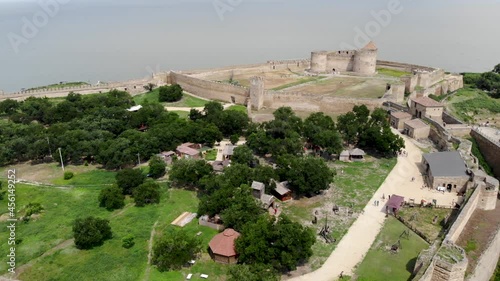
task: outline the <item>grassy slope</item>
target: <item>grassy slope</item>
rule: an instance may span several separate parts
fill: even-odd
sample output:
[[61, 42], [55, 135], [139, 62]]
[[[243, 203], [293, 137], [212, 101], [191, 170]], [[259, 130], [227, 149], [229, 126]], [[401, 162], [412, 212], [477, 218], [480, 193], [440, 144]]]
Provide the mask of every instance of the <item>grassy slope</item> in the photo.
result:
[[320, 79], [324, 78], [323, 76], [320, 76], [316, 77], [312, 77], [302, 78], [296, 81], [286, 84], [270, 89], [276, 91], [281, 90], [295, 86], [302, 84], [308, 83], [314, 81], [320, 80]]
[[242, 112], [247, 113], [247, 109], [246, 106], [240, 105], [233, 105], [229, 107], [228, 106], [227, 110], [231, 110], [238, 111]]
[[[203, 107], [208, 101], [204, 100], [185, 94], [184, 94], [182, 99], [178, 102], [166, 103], [162, 103], [163, 105], [171, 107]], [[159, 92], [158, 87], [151, 92], [138, 95], [133, 98], [136, 104], [144, 104], [146, 101], [150, 103], [158, 103], [159, 96]]]
[[465, 86], [467, 87], [459, 90], [456, 94], [451, 96], [449, 103], [448, 109], [456, 116], [464, 121], [473, 121], [475, 116], [487, 116], [493, 114], [500, 114], [500, 100], [489, 97], [486, 93], [481, 90]]
[[428, 247], [427, 243], [417, 235], [410, 231], [409, 239], [401, 238], [401, 248], [397, 254], [393, 254], [388, 251], [386, 247], [389, 247], [397, 242], [401, 233], [408, 229], [401, 223], [391, 216], [386, 220], [382, 229], [368, 253], [363, 261], [356, 270], [356, 275], [359, 276], [358, 280], [382, 281], [389, 280], [407, 280], [411, 275], [415, 261], [420, 251]]
[[378, 68], [377, 70], [378, 74], [395, 77], [400, 77], [408, 75], [412, 74], [411, 73], [403, 71], [391, 69], [383, 68]]
[[50, 89], [54, 89], [68, 87], [72, 87], [85, 85], [89, 85], [88, 83], [84, 82], [66, 82], [68, 83], [58, 84], [53, 84], [45, 86], [36, 87], [28, 89], [29, 90]]

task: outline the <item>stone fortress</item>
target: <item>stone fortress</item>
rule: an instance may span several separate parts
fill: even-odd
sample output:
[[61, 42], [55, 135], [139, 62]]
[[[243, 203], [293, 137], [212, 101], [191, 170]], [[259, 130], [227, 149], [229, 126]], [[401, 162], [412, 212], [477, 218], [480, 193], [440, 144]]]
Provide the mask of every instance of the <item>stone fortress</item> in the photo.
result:
[[311, 54], [311, 60], [310, 71], [314, 73], [324, 73], [347, 72], [351, 72], [369, 75], [377, 73], [376, 72], [378, 49], [372, 40], [366, 46], [359, 50], [335, 51], [327, 52], [329, 51], [313, 51]]
[[[412, 98], [432, 94], [439, 95], [458, 90], [463, 87], [463, 79], [461, 75], [447, 73], [441, 69], [403, 63], [378, 60], [378, 49], [375, 43], [371, 42], [359, 50], [353, 50], [326, 52], [327, 51], [312, 52], [310, 58], [287, 60], [271, 60], [264, 63], [223, 67], [211, 69], [183, 71], [172, 71], [154, 74], [149, 78], [97, 85], [80, 86], [71, 88], [43, 89], [1, 94], [0, 100], [9, 98], [20, 100], [30, 96], [53, 97], [64, 96], [70, 91], [83, 94], [107, 91], [111, 89], [125, 90], [133, 94], [139, 94], [147, 83], [164, 84], [178, 84], [188, 92], [205, 98], [250, 106], [252, 110], [271, 109], [288, 106], [297, 111], [311, 112], [322, 111], [334, 114], [344, 114], [355, 105], [365, 104], [371, 109], [378, 107], [389, 101], [402, 103], [408, 94]], [[399, 77], [378, 74], [377, 70], [381, 68], [403, 72], [407, 74]], [[228, 77], [234, 77], [240, 84], [228, 83]], [[301, 82], [309, 78], [306, 83]]]

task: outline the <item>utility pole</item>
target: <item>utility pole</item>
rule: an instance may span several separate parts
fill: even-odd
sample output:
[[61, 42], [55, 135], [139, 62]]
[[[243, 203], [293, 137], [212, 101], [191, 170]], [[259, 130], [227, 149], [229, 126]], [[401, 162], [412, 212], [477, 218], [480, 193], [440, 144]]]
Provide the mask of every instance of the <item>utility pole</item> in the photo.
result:
[[140, 153], [137, 154], [138, 158], [138, 165], [140, 166], [141, 165], [140, 160]]
[[47, 139], [49, 151], [49, 154], [52, 158], [52, 155], [50, 145], [49, 137], [47, 135]]
[[64, 173], [64, 167], [62, 155], [60, 146], [58, 149], [59, 151], [61, 163], [62, 169]]

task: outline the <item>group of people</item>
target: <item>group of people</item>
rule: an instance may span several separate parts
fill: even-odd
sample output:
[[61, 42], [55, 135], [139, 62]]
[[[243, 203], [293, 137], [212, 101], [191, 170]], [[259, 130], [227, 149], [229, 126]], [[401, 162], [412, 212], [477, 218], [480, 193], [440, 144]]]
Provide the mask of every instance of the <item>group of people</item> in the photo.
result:
[[399, 156], [403, 157], [407, 157], [408, 156], [408, 152], [406, 150], [402, 149], [402, 150], [397, 152], [398, 158]]

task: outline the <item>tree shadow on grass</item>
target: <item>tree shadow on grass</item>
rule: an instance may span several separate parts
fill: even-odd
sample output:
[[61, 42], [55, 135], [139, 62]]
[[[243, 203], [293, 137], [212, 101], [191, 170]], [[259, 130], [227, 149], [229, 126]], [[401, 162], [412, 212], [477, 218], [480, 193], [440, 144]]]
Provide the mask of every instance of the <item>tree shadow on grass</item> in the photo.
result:
[[406, 270], [411, 273], [411, 275], [408, 279], [408, 281], [411, 281], [413, 279], [414, 275], [414, 271], [415, 265], [417, 261], [417, 257], [414, 258], [408, 261], [408, 263], [406, 265]]

